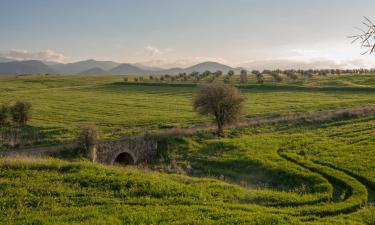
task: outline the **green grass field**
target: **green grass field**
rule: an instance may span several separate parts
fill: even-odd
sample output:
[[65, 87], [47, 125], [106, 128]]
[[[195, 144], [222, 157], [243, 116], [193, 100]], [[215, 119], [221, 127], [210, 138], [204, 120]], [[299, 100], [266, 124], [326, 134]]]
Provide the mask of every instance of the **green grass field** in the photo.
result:
[[[0, 224], [265, 224], [375, 224], [375, 135], [375, 115], [355, 118], [345, 117], [321, 121], [304, 121], [282, 122], [225, 130], [226, 137], [220, 138], [210, 132], [201, 132], [191, 136], [163, 137], [159, 140], [158, 159], [147, 167], [110, 167], [88, 162], [75, 155], [59, 155], [52, 158], [0, 158]], [[115, 138], [124, 134], [142, 132], [145, 126], [155, 131], [169, 127], [189, 127], [209, 122], [209, 118], [201, 118], [192, 111], [191, 100], [196, 88], [188, 85], [127, 85], [121, 82], [121, 77], [49, 77], [6, 77], [0, 79], [0, 102], [9, 102], [18, 99], [30, 100], [33, 104], [33, 118], [30, 122], [31, 129], [38, 129], [46, 133], [39, 144], [72, 141], [77, 124], [84, 122], [96, 122], [102, 130], [106, 138]], [[345, 75], [337, 77], [324, 77], [299, 81], [293, 84], [281, 83], [276, 86], [272, 84], [258, 85], [251, 82], [241, 90], [246, 97], [246, 116], [250, 117], [329, 109], [360, 107], [375, 104], [375, 85], [373, 75], [354, 76]]]
[[[192, 109], [192, 98], [196, 89], [195, 87], [173, 86], [124, 85], [121, 77], [50, 76], [0, 77], [0, 103], [10, 103], [16, 100], [29, 100], [33, 105], [32, 118], [29, 124], [32, 130], [37, 132], [36, 136], [41, 139], [37, 144], [41, 145], [71, 141], [79, 123], [91, 122], [96, 123], [101, 129], [105, 138], [117, 138], [123, 135], [144, 132], [145, 129], [152, 130], [174, 127], [190, 127], [204, 123], [210, 123], [209, 119], [197, 115]], [[338, 77], [324, 77], [319, 79], [303, 80], [298, 84], [280, 84], [276, 86], [272, 84], [258, 85], [251, 82], [242, 91], [246, 98], [246, 117], [286, 114], [295, 112], [314, 111], [324, 109], [359, 107], [375, 103], [375, 90], [373, 75], [364, 75], [355, 80], [351, 75]], [[311, 87], [324, 87], [327, 89], [319, 90], [311, 89]], [[336, 86], [327, 86], [322, 83], [332, 85], [333, 81]]]
[[[368, 199], [373, 200], [371, 185], [361, 183], [364, 180], [373, 185], [375, 181], [373, 170], [375, 163], [369, 156], [374, 154], [375, 141], [372, 137], [375, 131], [375, 117], [353, 119], [326, 121], [319, 124], [306, 122], [302, 123], [267, 125], [256, 127], [227, 130], [227, 138], [218, 139], [207, 133], [202, 133], [189, 137], [166, 137], [161, 143], [161, 151], [171, 151], [159, 159], [162, 163], [151, 166], [158, 171], [168, 170], [163, 166], [173, 162], [174, 171], [185, 171], [181, 174], [154, 172], [148, 169], [107, 167], [83, 162], [69, 162], [52, 159], [2, 159], [0, 173], [1, 180], [0, 205], [2, 209], [0, 222], [8, 224], [155, 224], [279, 224], [373, 224], [375, 220], [375, 207], [365, 206]], [[322, 134], [335, 136], [328, 144]], [[315, 159], [330, 164], [338, 169], [319, 164]], [[352, 171], [353, 175], [344, 172], [339, 169]], [[367, 141], [360, 141], [361, 134]], [[356, 177], [362, 177], [361, 182]], [[320, 148], [324, 142], [324, 148]]]

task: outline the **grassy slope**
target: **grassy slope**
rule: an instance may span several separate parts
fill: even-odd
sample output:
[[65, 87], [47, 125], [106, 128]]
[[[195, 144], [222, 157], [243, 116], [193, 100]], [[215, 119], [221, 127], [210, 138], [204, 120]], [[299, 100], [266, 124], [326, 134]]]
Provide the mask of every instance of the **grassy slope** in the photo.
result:
[[[0, 102], [11, 102], [17, 99], [25, 99], [33, 102], [33, 117], [30, 123], [33, 129], [43, 133], [34, 136], [43, 136], [42, 142], [54, 142], [69, 141], [73, 136], [78, 124], [84, 122], [95, 122], [100, 126], [106, 138], [115, 138], [125, 134], [143, 131], [145, 127], [153, 130], [171, 126], [184, 127], [199, 123], [207, 123], [208, 119], [197, 116], [192, 110], [191, 101], [195, 88], [191, 87], [135, 86], [122, 85], [114, 82], [121, 81], [121, 77], [78, 77], [72, 76], [50, 77], [38, 77], [32, 76], [15, 78], [10, 77], [0, 78]], [[276, 92], [272, 86], [261, 86], [249, 89], [244, 89], [243, 92], [247, 99], [246, 104], [246, 115], [250, 117], [255, 116], [281, 114], [299, 111], [312, 111], [320, 109], [327, 109], [364, 106], [370, 104], [375, 104], [375, 92], [367, 91], [353, 91], [340, 84], [336, 84], [336, 87], [342, 87], [342, 90], [330, 91], [324, 91], [296, 90], [291, 87], [285, 86]], [[316, 82], [325, 83], [333, 79], [338, 83], [347, 82], [352, 76], [337, 78], [324, 78], [301, 81], [299, 85], [314, 86]], [[369, 83], [371, 88], [371, 76], [363, 76]], [[352, 86], [357, 85], [351, 82]]]
[[[367, 148], [367, 152], [357, 152], [357, 161], [352, 161], [350, 154], [343, 153], [346, 149], [340, 150], [337, 145], [350, 147], [353, 143], [346, 142], [346, 133], [357, 132], [359, 127], [372, 127], [375, 117], [364, 119], [355, 119], [343, 121], [330, 121], [322, 123], [282, 124], [232, 130], [227, 131], [229, 138], [217, 139], [206, 133], [196, 135], [190, 138], [170, 138], [161, 143], [161, 149], [171, 150], [171, 158], [165, 157], [166, 161], [174, 161], [175, 167], [185, 168], [189, 175], [215, 178], [216, 179], [194, 178], [183, 175], [167, 174], [132, 168], [112, 168], [86, 163], [70, 163], [53, 160], [42, 161], [36, 160], [29, 162], [6, 160], [1, 161], [0, 178], [0, 202], [2, 223], [21, 224], [33, 221], [37, 224], [77, 224], [174, 223], [226, 224], [231, 223], [260, 224], [298, 224], [308, 222], [314, 224], [370, 224], [374, 222], [375, 208], [364, 208], [352, 214], [367, 196], [363, 185], [347, 174], [313, 163], [300, 152], [293, 157], [293, 146], [302, 146], [312, 137], [318, 140], [322, 133], [334, 133], [338, 130], [347, 131], [336, 134], [336, 145], [326, 146], [324, 151], [345, 158], [345, 164], [341, 161], [333, 162], [337, 167], [356, 168], [360, 165], [360, 170], [352, 170], [371, 181], [374, 163], [368, 160], [368, 154], [374, 154], [374, 139], [354, 144], [358, 147]], [[298, 159], [306, 168], [286, 160], [278, 155], [278, 149], [285, 149], [282, 153]], [[351, 191], [332, 198], [333, 183]], [[329, 156], [321, 155], [319, 160], [329, 160]], [[331, 175], [332, 179], [322, 177], [325, 173]]]

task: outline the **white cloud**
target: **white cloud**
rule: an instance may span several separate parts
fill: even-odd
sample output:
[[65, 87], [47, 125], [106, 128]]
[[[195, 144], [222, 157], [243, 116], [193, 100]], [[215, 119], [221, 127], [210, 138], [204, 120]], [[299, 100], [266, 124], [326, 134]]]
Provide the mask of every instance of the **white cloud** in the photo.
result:
[[60, 53], [56, 52], [52, 50], [36, 51], [32, 51], [16, 49], [10, 49], [12, 50], [4, 51], [0, 51], [0, 56], [15, 60], [40, 60], [45, 61], [64, 62], [66, 58], [62, 53]]
[[145, 50], [146, 55], [151, 57], [164, 55], [173, 51], [174, 50], [170, 48], [160, 49], [156, 47], [148, 45], [149, 46], [144, 47], [144, 52]]
[[144, 47], [144, 49], [147, 55], [150, 56], [154, 56], [160, 54], [161, 51], [157, 48], [152, 46], [148, 46]]

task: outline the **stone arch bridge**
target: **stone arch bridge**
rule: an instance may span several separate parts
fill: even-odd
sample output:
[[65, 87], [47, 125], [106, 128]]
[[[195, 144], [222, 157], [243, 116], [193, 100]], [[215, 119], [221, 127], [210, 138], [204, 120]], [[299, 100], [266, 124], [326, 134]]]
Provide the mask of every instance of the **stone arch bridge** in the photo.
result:
[[[147, 136], [135, 136], [133, 137], [126, 137], [119, 140], [109, 141], [103, 141], [97, 144], [94, 149], [93, 154], [89, 156], [93, 161], [109, 165], [117, 164], [137, 164], [148, 163], [156, 157], [157, 151], [157, 140], [155, 137]], [[53, 155], [57, 153], [71, 149], [79, 148], [77, 144], [65, 144], [63, 145], [35, 148], [11, 150], [7, 151], [0, 151], [0, 157], [15, 156], [32, 156]]]
[[122, 164], [138, 164], [147, 163], [156, 157], [157, 151], [157, 139], [149, 136], [137, 136], [135, 137], [126, 137], [119, 140], [113, 141], [107, 141], [98, 143], [96, 146], [92, 157], [93, 161], [99, 162], [105, 164], [112, 165], [117, 163]]

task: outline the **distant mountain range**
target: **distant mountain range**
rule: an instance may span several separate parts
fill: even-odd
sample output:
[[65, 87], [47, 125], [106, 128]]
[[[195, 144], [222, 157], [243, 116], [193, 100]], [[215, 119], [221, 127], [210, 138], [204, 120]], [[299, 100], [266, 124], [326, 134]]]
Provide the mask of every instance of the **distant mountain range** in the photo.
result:
[[207, 70], [214, 72], [219, 70], [225, 73], [232, 70], [238, 73], [243, 68], [234, 68], [215, 62], [205, 62], [186, 68], [180, 68], [162, 69], [140, 64], [122, 64], [110, 61], [104, 61], [88, 60], [65, 64], [53, 62], [44, 62], [36, 60], [22, 61], [13, 61], [10, 59], [4, 58], [0, 58], [0, 74], [6, 75], [21, 74], [66, 74], [72, 75], [76, 74], [91, 75], [102, 75], [106, 74], [111, 75], [160, 75], [165, 74], [176, 75], [180, 73], [203, 72]]
[[52, 74], [56, 72], [51, 68], [42, 62], [40, 61], [35, 60], [32, 60], [28, 61], [16, 61], [0, 63], [0, 74], [48, 74]]

